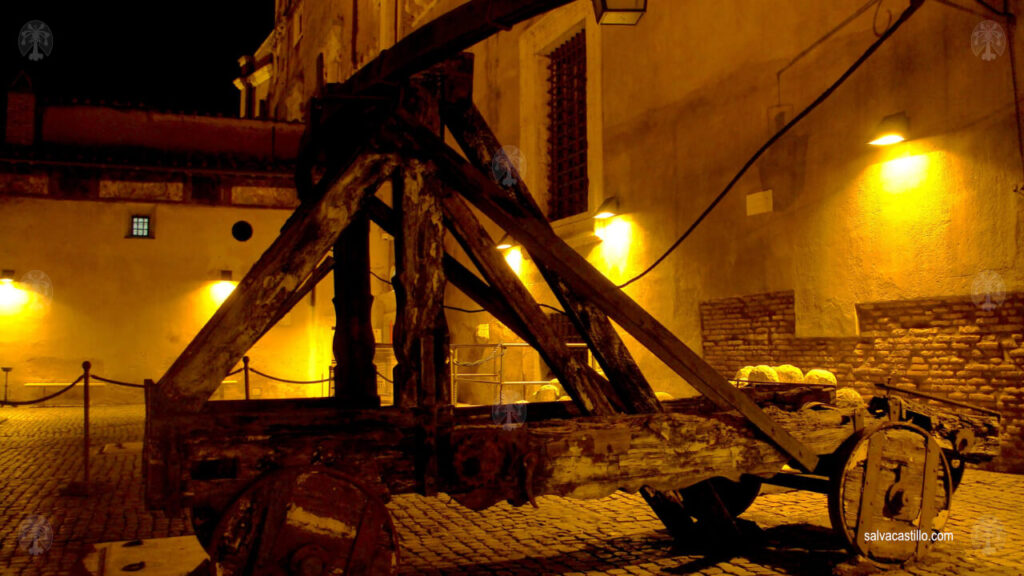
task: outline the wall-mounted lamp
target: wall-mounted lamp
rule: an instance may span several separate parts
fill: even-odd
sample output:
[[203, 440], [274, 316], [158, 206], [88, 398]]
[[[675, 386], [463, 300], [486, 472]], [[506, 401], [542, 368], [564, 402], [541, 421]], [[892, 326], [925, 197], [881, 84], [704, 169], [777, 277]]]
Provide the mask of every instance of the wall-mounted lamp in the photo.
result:
[[907, 139], [909, 134], [909, 119], [904, 111], [884, 117], [880, 123], [872, 139], [869, 144], [877, 146], [885, 146], [895, 144], [903, 141]]
[[0, 273], [0, 282], [8, 284], [13, 283], [15, 276], [15, 271], [11, 269], [3, 269]]
[[600, 25], [635, 25], [646, 11], [647, 0], [593, 0], [596, 19]]
[[499, 250], [507, 250], [517, 245], [516, 241], [506, 232], [496, 244], [496, 248]]
[[237, 284], [233, 279], [233, 275], [232, 271], [228, 269], [220, 270], [213, 283], [210, 287], [210, 295], [216, 305], [220, 305], [223, 301], [227, 299], [234, 290]]
[[601, 220], [608, 219], [616, 216], [620, 214], [619, 201], [615, 195], [604, 200], [595, 213], [593, 217], [594, 219]]

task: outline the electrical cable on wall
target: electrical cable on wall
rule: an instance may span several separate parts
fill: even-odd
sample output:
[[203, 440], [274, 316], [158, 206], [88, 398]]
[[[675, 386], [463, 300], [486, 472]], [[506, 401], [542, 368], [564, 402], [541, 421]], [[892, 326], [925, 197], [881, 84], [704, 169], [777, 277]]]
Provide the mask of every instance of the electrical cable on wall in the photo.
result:
[[640, 273], [617, 287], [624, 288], [644, 277], [665, 260], [705, 219], [733, 188], [749, 169], [770, 147], [827, 99], [880, 47], [921, 7], [925, 0], [911, 0], [910, 5], [889, 28], [885, 30], [845, 72], [813, 101], [784, 126], [772, 135], [746, 162], [724, 188], [678, 239], [649, 266]]

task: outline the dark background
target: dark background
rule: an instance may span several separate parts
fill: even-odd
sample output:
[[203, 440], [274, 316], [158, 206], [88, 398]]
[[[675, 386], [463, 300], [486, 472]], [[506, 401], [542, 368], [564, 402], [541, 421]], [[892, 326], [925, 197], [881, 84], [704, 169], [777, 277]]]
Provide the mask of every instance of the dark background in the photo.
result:
[[[274, 0], [182, 0], [164, 3], [142, 0], [55, 2], [43, 0], [0, 0], [0, 55], [2, 59], [1, 80], [5, 91], [20, 70], [28, 72], [37, 95], [65, 98], [73, 97], [141, 104], [160, 109], [237, 115], [239, 105], [239, 93], [232, 83], [239, 71], [237, 60], [241, 55], [253, 53], [273, 28]], [[53, 32], [53, 49], [50, 55], [33, 63], [19, 52], [18, 32], [26, 22], [36, 19], [45, 22]]]

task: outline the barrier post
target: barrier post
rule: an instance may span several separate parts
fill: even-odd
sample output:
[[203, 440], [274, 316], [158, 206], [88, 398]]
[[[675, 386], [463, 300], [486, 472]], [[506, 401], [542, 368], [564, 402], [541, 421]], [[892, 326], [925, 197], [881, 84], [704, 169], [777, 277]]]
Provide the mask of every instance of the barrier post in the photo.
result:
[[244, 386], [245, 400], [250, 400], [250, 380], [249, 363], [250, 359], [246, 354], [243, 359]]
[[8, 390], [9, 374], [13, 368], [11, 367], [2, 367], [1, 369], [4, 373], [4, 396], [3, 400], [5, 404], [8, 402]]
[[90, 423], [89, 419], [90, 401], [90, 376], [91, 364], [88, 360], [82, 363], [84, 374], [83, 384], [84, 388], [84, 437], [83, 441], [84, 471], [84, 488], [88, 492], [90, 481]]

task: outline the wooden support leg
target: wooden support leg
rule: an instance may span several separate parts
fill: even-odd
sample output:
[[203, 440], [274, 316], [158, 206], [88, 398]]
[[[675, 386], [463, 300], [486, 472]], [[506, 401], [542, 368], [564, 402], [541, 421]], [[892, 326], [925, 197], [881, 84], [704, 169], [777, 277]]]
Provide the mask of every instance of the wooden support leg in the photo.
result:
[[400, 209], [401, 230], [396, 235], [396, 274], [394, 285], [399, 312], [395, 328], [395, 351], [398, 362], [395, 377], [395, 402], [398, 406], [418, 409], [422, 416], [421, 433], [418, 439], [417, 470], [423, 494], [432, 494], [437, 473], [438, 410], [445, 410], [450, 402], [449, 381], [448, 329], [443, 310], [445, 280], [442, 270], [444, 227], [436, 180], [425, 176], [425, 167], [413, 160], [394, 187], [394, 202]]
[[[538, 261], [538, 269], [601, 365], [627, 412], [634, 413], [659, 412], [663, 410], [654, 392], [605, 314], [592, 304], [581, 298], [565, 285], [553, 270]], [[457, 142], [478, 170], [488, 174], [493, 158], [502, 150], [499, 142], [476, 107], [467, 99], [446, 106], [443, 116]], [[550, 230], [550, 226], [521, 178], [516, 178], [514, 184], [505, 189], [513, 194], [523, 215], [532, 217]], [[471, 77], [460, 80], [471, 82]], [[467, 93], [464, 89], [455, 93]]]
[[496, 248], [493, 241], [477, 220], [463, 200], [454, 196], [445, 196], [443, 206], [451, 231], [492, 287], [502, 294], [510, 307], [530, 332], [543, 358], [584, 413], [609, 414], [616, 412], [615, 394], [606, 381], [591, 378], [585, 367], [557, 337], [548, 320], [523, 284], [514, 274]]
[[364, 214], [354, 216], [351, 223], [341, 234], [334, 248], [336, 262], [334, 270], [336, 326], [334, 337], [334, 353], [337, 364], [335, 375], [335, 396], [347, 406], [358, 408], [380, 407], [380, 401], [376, 386], [376, 369], [373, 361], [375, 350], [371, 315], [372, 297], [370, 289], [369, 217]]

